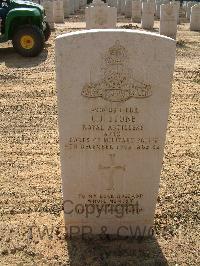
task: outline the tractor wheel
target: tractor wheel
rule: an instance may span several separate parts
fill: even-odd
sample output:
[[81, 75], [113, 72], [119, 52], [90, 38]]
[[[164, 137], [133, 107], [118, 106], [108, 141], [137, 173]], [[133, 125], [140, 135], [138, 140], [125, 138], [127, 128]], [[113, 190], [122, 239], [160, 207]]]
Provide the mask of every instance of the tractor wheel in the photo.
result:
[[43, 50], [45, 38], [43, 33], [40, 29], [40, 28], [34, 25], [24, 25], [26, 26], [22, 26], [17, 29], [13, 37], [12, 41], [14, 49], [20, 54], [25, 57], [32, 57], [36, 56]]
[[46, 43], [51, 35], [51, 30], [48, 22], [45, 22], [46, 26], [46, 28], [43, 33], [44, 33], [45, 41]]

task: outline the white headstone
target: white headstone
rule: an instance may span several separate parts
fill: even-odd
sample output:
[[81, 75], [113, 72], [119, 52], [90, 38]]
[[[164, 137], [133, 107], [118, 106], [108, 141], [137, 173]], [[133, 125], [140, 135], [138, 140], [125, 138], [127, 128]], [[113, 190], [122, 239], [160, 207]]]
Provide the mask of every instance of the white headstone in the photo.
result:
[[162, 163], [169, 108], [171, 87], [175, 57], [175, 41], [171, 39], [156, 34], [130, 30], [91, 30], [67, 34], [60, 36], [56, 39], [56, 64], [58, 99], [58, 111], [62, 176], [65, 219], [69, 232], [75, 230], [78, 234], [82, 234], [85, 227], [93, 234], [101, 233], [123, 235], [131, 235], [138, 227], [144, 235], [148, 235], [153, 224]]
[[154, 24], [154, 20], [155, 4], [152, 2], [147, 2], [145, 3], [146, 2], [142, 3], [142, 15], [141, 26], [143, 29], [147, 29], [149, 30], [153, 29]]
[[72, 16], [75, 12], [75, 4], [74, 0], [70, 0], [70, 14], [72, 14]]
[[117, 9], [117, 4], [118, 0], [108, 0], [107, 3], [110, 7], [116, 7]]
[[193, 31], [200, 31], [200, 4], [196, 5], [194, 5], [191, 9], [190, 27], [190, 30]]
[[51, 30], [55, 29], [54, 28], [54, 5], [53, 1], [44, 0], [43, 5], [43, 6], [45, 10], [46, 15], [46, 19], [49, 25]]
[[170, 37], [174, 39], [176, 39], [177, 29], [177, 11], [176, 6], [170, 3], [168, 4], [161, 5], [161, 10], [160, 15], [161, 13], [160, 22], [160, 34], [163, 35]]
[[79, 0], [74, 0], [74, 10], [77, 11], [78, 11], [80, 7], [80, 3]]
[[169, 3], [169, 0], [156, 0], [156, 5], [155, 12], [156, 18], [160, 19], [160, 8], [162, 4], [166, 4]]
[[63, 4], [63, 0], [54, 0], [54, 19], [55, 23], [64, 23], [64, 11]]
[[117, 11], [120, 15], [121, 11], [121, 6], [122, 2], [123, 1], [119, 0], [117, 2]]
[[186, 17], [189, 21], [190, 20], [191, 10], [192, 6], [193, 6], [197, 3], [195, 2], [188, 2], [187, 4], [186, 13]]
[[124, 15], [125, 13], [125, 0], [121, 0], [121, 14]]
[[117, 8], [118, 6], [118, 0], [113, 0], [113, 7]]
[[91, 5], [92, 6], [86, 7], [85, 13], [86, 17], [86, 28], [89, 29], [99, 29], [112, 28], [116, 28], [117, 20], [117, 10], [115, 7], [111, 7], [104, 3], [103, 1], [99, 0], [94, 0]]
[[157, 1], [156, 4], [156, 9], [155, 14], [156, 18], [160, 19], [160, 7], [162, 3], [162, 1]]
[[125, 15], [127, 18], [131, 18], [132, 14], [132, 0], [126, 0], [125, 3]]
[[80, 7], [85, 7], [87, 4], [87, 0], [80, 0]]
[[138, 0], [134, 1], [132, 3], [132, 21], [136, 23], [140, 23], [141, 21], [142, 4], [142, 2]]
[[70, 15], [71, 6], [70, 8], [70, 0], [63, 0], [64, 15], [65, 19], [66, 18]]
[[173, 5], [175, 5], [177, 16], [177, 22], [179, 25], [180, 21], [179, 15], [180, 7], [180, 1], [174, 1], [170, 3]]
[[183, 1], [182, 6], [183, 10], [186, 11], [187, 3], [187, 1]]

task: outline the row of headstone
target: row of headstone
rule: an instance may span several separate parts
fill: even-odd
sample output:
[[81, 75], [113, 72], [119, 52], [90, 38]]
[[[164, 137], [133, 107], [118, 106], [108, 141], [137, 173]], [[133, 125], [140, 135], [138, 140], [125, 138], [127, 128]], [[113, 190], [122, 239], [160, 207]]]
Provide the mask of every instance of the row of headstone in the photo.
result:
[[[115, 28], [117, 23], [117, 11], [116, 7], [111, 7], [106, 3], [100, 0], [94, 0], [90, 6], [86, 8], [86, 29], [111, 28]], [[162, 6], [161, 4], [160, 34], [170, 37], [175, 39], [177, 30], [178, 16], [179, 5], [175, 2], [171, 2]], [[141, 27], [144, 29], [152, 30], [154, 25], [154, 21], [155, 3], [151, 2], [147, 2], [133, 1], [132, 18], [133, 22], [140, 23], [141, 21]]]
[[137, 1], [133, 1], [132, 4], [132, 21], [136, 23], [141, 23], [141, 27], [144, 29], [152, 30], [154, 25], [154, 16], [159, 9], [160, 26], [160, 30], [159, 31], [161, 35], [164, 35], [175, 39], [176, 37], [177, 29], [177, 25], [179, 22], [179, 14], [180, 2], [167, 2], [163, 5], [161, 1], [154, 3], [156, 2], [150, 1], [145, 2]]
[[155, 6], [154, 14], [155, 13], [158, 19], [159, 17], [160, 19], [160, 8], [161, 4], [165, 4], [169, 2], [169, 0], [107, 0], [108, 5], [112, 7], [116, 7], [119, 14], [125, 15], [125, 16], [130, 18], [132, 17], [132, 13], [141, 13], [142, 5], [142, 3], [150, 2], [154, 4]]
[[66, 18], [71, 15], [75, 14], [80, 8], [84, 8], [87, 4], [87, 0], [41, 0], [40, 3], [44, 8], [46, 13], [47, 21], [49, 24], [51, 29], [54, 29], [54, 23], [64, 23], [64, 18]]
[[[169, 2], [169, 0], [107, 0], [109, 5], [117, 8], [118, 12], [122, 13], [127, 17], [132, 17], [132, 21], [136, 23], [142, 23], [142, 28], [147, 29], [152, 29], [154, 22], [154, 15], [159, 20], [161, 16], [161, 11], [163, 15], [160, 28], [162, 29], [159, 31], [165, 33], [167, 28], [170, 28], [169, 33], [166, 33], [167, 36], [175, 36], [176, 28], [177, 26], [175, 20], [175, 15], [177, 19], [177, 24], [181, 23], [180, 22], [180, 1], [175, 1]], [[200, 14], [199, 9], [197, 2], [188, 2], [184, 3], [186, 13], [186, 17], [190, 22], [190, 30], [200, 30], [199, 19]], [[164, 4], [168, 4], [168, 6], [162, 8], [162, 12], [160, 7]], [[192, 7], [194, 7], [193, 14], [192, 13]], [[170, 26], [164, 26], [168, 24]]]
[[[179, 23], [179, 14], [180, 2], [170, 2], [166, 4], [158, 5], [152, 1], [142, 2], [138, 0], [136, 1], [129, 1], [129, 5], [125, 2], [128, 6], [132, 16], [132, 21], [136, 23], [140, 23], [141, 21], [141, 26], [143, 29], [152, 30], [154, 25], [154, 15], [157, 9], [155, 8], [159, 7], [160, 17], [160, 34], [168, 36], [176, 39], [177, 23]], [[99, 28], [116, 28], [117, 20], [117, 9], [114, 4], [119, 3], [114, 1], [110, 1], [110, 6], [106, 3], [101, 0], [93, 0], [92, 4], [88, 7], [86, 7], [86, 29]], [[75, 13], [80, 7], [84, 7], [88, 4], [86, 0], [79, 1], [81, 0], [61, 0], [51, 1], [47, 0], [42, 3], [46, 11], [47, 20], [50, 24], [50, 28], [53, 29], [54, 27], [54, 23], [64, 23], [64, 19], [70, 15]], [[191, 16], [190, 30], [199, 30], [199, 7], [195, 7], [193, 12], [193, 16]]]

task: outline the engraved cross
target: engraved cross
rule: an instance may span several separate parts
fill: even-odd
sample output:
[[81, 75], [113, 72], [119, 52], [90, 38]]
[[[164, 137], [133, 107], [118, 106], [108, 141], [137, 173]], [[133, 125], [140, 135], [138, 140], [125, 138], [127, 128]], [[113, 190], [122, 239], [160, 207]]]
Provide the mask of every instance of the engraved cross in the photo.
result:
[[126, 169], [127, 168], [123, 165], [124, 166], [116, 165], [115, 160], [115, 154], [109, 154], [111, 162], [112, 163], [108, 166], [102, 166], [100, 163], [99, 168], [101, 170], [108, 170], [110, 171], [108, 183], [108, 187], [107, 190], [113, 190], [114, 188], [114, 174], [116, 170], [121, 170], [125, 171]]

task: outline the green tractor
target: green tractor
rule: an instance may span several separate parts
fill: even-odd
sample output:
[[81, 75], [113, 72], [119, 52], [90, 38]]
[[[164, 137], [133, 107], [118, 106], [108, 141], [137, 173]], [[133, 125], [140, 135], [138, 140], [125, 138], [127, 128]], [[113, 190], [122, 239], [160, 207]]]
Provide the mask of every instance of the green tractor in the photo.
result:
[[32, 57], [36, 56], [43, 50], [45, 41], [49, 39], [51, 33], [50, 28], [48, 24], [45, 20], [45, 13], [44, 8], [40, 5], [32, 2], [19, 0], [0, 0], [0, 43], [6, 42], [12, 40], [13, 47], [17, 52], [23, 56], [28, 57]]

